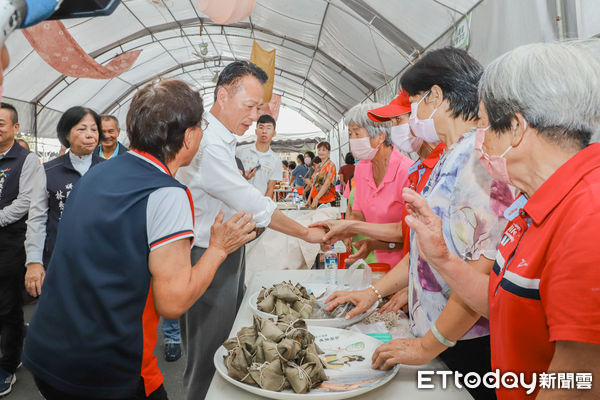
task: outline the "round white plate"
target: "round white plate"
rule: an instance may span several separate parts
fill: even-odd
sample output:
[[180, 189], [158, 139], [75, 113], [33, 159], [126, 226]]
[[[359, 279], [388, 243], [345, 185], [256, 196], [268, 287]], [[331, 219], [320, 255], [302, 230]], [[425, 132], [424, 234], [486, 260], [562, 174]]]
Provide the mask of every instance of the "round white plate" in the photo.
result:
[[[361, 321], [376, 310], [379, 303], [378, 300], [372, 307], [365, 312], [349, 320], [342, 318], [318, 319], [304, 319], [308, 326], [319, 326], [337, 328], [345, 328]], [[254, 314], [262, 318], [268, 318], [276, 321], [278, 316], [258, 310], [257, 305], [257, 300], [260, 290], [249, 297], [249, 305], [253, 313]], [[317, 283], [311, 284], [312, 283], [306, 284], [301, 283], [308, 291], [318, 297], [327, 290], [327, 285]]]
[[308, 329], [315, 337], [315, 343], [326, 353], [320, 356], [327, 364], [325, 371], [329, 378], [318, 387], [305, 394], [294, 393], [291, 389], [280, 392], [271, 391], [240, 382], [228, 376], [224, 361], [227, 350], [222, 346], [217, 350], [214, 356], [214, 364], [218, 373], [227, 381], [251, 393], [273, 399], [288, 400], [306, 399], [311, 400], [331, 400], [351, 398], [371, 391], [389, 382], [397, 373], [399, 366], [389, 371], [371, 370], [371, 363], [372, 355], [381, 342], [369, 336], [357, 332], [327, 327], [312, 326]]

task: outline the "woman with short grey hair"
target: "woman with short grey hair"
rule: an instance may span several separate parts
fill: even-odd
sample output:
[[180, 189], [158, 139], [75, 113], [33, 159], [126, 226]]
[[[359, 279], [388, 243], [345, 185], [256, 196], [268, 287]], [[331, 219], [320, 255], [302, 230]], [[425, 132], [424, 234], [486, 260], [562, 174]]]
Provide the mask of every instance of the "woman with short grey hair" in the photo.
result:
[[368, 133], [370, 138], [374, 139], [381, 133], [385, 134], [383, 142], [386, 146], [392, 146], [391, 134], [392, 122], [393, 121], [377, 122], [368, 117], [368, 112], [375, 108], [382, 107], [382, 104], [371, 102], [365, 102], [352, 107], [347, 113], [344, 119], [346, 126], [350, 126], [351, 122], [360, 127], [363, 127]]
[[[354, 198], [350, 219], [360, 221], [379, 223], [392, 223], [401, 221], [404, 204], [400, 195], [402, 188], [408, 186], [408, 170], [413, 162], [392, 146], [391, 135], [392, 121], [376, 122], [369, 118], [368, 112], [384, 105], [367, 102], [355, 106], [349, 110], [345, 118], [345, 122], [348, 127], [350, 146], [353, 155], [361, 160], [355, 165], [354, 182]], [[389, 264], [393, 269], [402, 258], [403, 254], [401, 243], [389, 243], [367, 238], [357, 241], [359, 249], [358, 254], [363, 254], [364, 258], [374, 250], [378, 261]]]
[[[418, 194], [406, 188], [403, 195], [412, 214], [405, 220], [415, 232], [420, 251], [427, 261], [468, 305], [490, 320], [492, 369], [526, 374], [531, 379], [531, 372], [559, 371], [571, 379], [575, 372], [586, 371], [571, 388], [588, 389], [577, 393], [587, 398], [599, 398], [600, 385], [591, 385], [592, 375], [600, 376], [600, 284], [598, 240], [600, 236], [600, 144], [589, 144], [590, 138], [600, 127], [600, 40], [583, 42], [543, 43], [522, 46], [499, 57], [486, 68], [479, 85], [481, 122], [475, 146], [481, 164], [495, 180], [514, 185], [522, 194], [505, 212], [508, 223], [501, 239], [492, 272], [488, 275], [471, 267], [448, 249], [443, 238], [441, 220]], [[535, 384], [530, 390], [517, 386], [510, 390], [500, 387], [497, 392], [499, 398], [522, 398], [536, 395]], [[559, 393], [554, 392], [539, 393], [539, 398]], [[562, 384], [546, 388], [565, 388]]]

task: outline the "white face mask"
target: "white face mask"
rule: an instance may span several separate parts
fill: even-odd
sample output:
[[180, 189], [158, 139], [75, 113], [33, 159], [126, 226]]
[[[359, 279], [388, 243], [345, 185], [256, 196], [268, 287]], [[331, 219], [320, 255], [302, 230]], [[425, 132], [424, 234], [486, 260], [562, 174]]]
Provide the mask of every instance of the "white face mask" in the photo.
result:
[[375, 148], [371, 147], [370, 140], [369, 136], [360, 138], [350, 139], [350, 148], [353, 155], [358, 158], [362, 160], [372, 160], [376, 154], [379, 149], [380, 145]]
[[435, 108], [431, 114], [428, 119], [421, 120], [417, 118], [419, 104], [430, 94], [429, 90], [419, 101], [415, 103], [411, 103], [411, 115], [409, 119], [409, 123], [414, 135], [424, 140], [429, 143], [434, 143], [440, 141], [436, 131], [433, 119], [432, 118], [438, 108]]
[[311, 165], [312, 161], [311, 159], [307, 157], [307, 158], [304, 159], [306, 165], [309, 166]]
[[410, 131], [410, 127], [408, 123], [403, 124], [391, 127], [391, 139], [393, 143], [398, 149], [407, 153], [416, 152], [419, 150], [423, 142], [423, 139], [413, 136]]

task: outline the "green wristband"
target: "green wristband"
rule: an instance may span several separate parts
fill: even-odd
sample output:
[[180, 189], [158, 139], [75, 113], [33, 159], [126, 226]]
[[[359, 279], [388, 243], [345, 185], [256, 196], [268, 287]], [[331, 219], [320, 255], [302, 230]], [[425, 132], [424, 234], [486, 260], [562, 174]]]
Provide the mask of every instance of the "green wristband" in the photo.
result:
[[434, 321], [431, 325], [431, 329], [432, 333], [437, 340], [442, 344], [447, 347], [453, 347], [455, 346], [457, 342], [456, 341], [452, 341], [443, 336], [439, 331]]

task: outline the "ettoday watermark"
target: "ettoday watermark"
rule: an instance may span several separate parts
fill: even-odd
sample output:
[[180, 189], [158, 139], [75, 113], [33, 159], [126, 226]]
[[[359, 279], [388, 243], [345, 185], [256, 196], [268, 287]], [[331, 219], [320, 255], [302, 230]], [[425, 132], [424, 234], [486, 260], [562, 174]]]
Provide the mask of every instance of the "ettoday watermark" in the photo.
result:
[[497, 389], [501, 388], [512, 389], [522, 388], [526, 390], [526, 394], [532, 394], [538, 387], [541, 389], [565, 389], [592, 390], [592, 373], [531, 373], [531, 374], [508, 372], [502, 372], [498, 369], [487, 373], [482, 376], [478, 373], [474, 372], [463, 374], [457, 371], [418, 371], [417, 389], [434, 389], [436, 386], [432, 378], [437, 375], [441, 377], [441, 388], [446, 390], [449, 382], [453, 382], [455, 386], [460, 389], [464, 386], [468, 389], [474, 389], [482, 385], [490, 389]]

